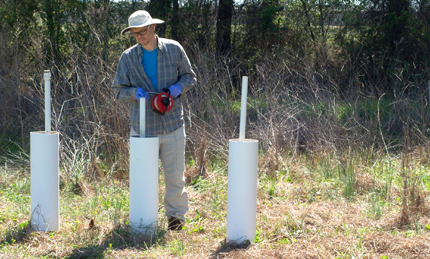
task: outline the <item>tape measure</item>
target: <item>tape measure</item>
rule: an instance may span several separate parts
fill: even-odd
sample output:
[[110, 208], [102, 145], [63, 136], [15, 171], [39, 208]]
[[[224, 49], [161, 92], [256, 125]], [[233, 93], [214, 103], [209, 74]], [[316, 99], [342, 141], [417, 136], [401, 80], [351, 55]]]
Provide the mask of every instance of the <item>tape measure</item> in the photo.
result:
[[153, 97], [152, 101], [152, 105], [153, 111], [163, 116], [164, 116], [165, 113], [169, 111], [173, 108], [173, 99], [170, 95], [170, 91], [167, 89], [163, 89], [164, 92], [157, 94]]

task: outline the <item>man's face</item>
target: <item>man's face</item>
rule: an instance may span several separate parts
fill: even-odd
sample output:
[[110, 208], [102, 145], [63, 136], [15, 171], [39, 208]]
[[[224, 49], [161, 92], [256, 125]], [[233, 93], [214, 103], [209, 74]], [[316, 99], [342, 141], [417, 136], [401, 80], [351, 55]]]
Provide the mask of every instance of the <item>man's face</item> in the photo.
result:
[[154, 25], [149, 25], [149, 26], [138, 28], [133, 28], [132, 27], [131, 32], [139, 43], [143, 46], [146, 46], [152, 43], [155, 38], [154, 35]]

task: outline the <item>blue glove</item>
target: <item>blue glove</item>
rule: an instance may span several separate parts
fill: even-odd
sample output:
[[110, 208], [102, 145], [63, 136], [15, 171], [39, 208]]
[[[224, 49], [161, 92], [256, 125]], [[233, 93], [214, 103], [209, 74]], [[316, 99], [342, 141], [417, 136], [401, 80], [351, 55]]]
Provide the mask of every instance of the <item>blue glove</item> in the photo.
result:
[[178, 97], [182, 92], [182, 87], [178, 84], [174, 84], [176, 85], [173, 85], [169, 87], [170, 95], [174, 98]]
[[137, 88], [136, 92], [136, 96], [135, 96], [138, 101], [140, 101], [140, 97], [141, 99], [142, 97], [146, 99], [147, 102], [149, 99], [149, 94], [146, 90], [145, 92], [142, 88]]

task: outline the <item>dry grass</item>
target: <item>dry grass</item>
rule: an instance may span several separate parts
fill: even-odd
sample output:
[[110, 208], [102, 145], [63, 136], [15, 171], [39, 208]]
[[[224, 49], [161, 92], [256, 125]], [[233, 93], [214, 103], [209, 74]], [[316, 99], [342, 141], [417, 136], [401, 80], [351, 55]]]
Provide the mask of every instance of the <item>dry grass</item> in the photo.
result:
[[[297, 156], [294, 160], [289, 157], [278, 157], [280, 171], [268, 173], [267, 168], [260, 168], [258, 184], [256, 242], [248, 245], [225, 244], [227, 181], [226, 168], [222, 166], [208, 165], [204, 180], [187, 186], [190, 200], [190, 209], [187, 215], [188, 221], [183, 230], [176, 232], [167, 230], [162, 208], [160, 204], [160, 229], [158, 236], [150, 238], [130, 234], [127, 223], [128, 207], [127, 201], [119, 202], [128, 196], [127, 181], [105, 179], [99, 182], [82, 180], [82, 191], [77, 195], [71, 190], [62, 192], [61, 231], [48, 233], [34, 232], [22, 224], [28, 220], [28, 205], [10, 197], [13, 191], [29, 194], [24, 185], [19, 191], [6, 184], [14, 182], [19, 185], [25, 175], [17, 176], [3, 170], [1, 177], [3, 183], [0, 209], [0, 255], [4, 258], [26, 257], [65, 258], [269, 258], [428, 258], [430, 254], [430, 219], [427, 196], [419, 200], [420, 209], [416, 209], [416, 204], [405, 205], [402, 198], [401, 186], [390, 189], [392, 202], [385, 207], [381, 217], [377, 219], [368, 215], [371, 204], [365, 199], [373, 189], [382, 188], [386, 183], [363, 172], [370, 169], [361, 165], [361, 174], [357, 178], [356, 193], [351, 201], [343, 197], [341, 179], [324, 179], [319, 167], [313, 167], [307, 156]], [[16, 213], [15, 207], [25, 206], [24, 214]], [[409, 222], [404, 222], [405, 206], [409, 211]]]

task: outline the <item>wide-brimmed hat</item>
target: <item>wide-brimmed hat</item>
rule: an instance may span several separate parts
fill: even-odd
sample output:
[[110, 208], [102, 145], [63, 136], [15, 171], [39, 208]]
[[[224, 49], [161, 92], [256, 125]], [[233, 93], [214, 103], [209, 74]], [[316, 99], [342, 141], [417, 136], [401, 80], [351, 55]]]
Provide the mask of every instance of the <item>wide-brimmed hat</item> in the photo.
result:
[[147, 11], [143, 10], [139, 10], [130, 15], [128, 22], [129, 26], [123, 30], [122, 30], [121, 34], [122, 36], [125, 32], [130, 31], [131, 28], [138, 28], [147, 26], [153, 24], [159, 24], [164, 23], [164, 21], [159, 19], [153, 18], [151, 16]]

